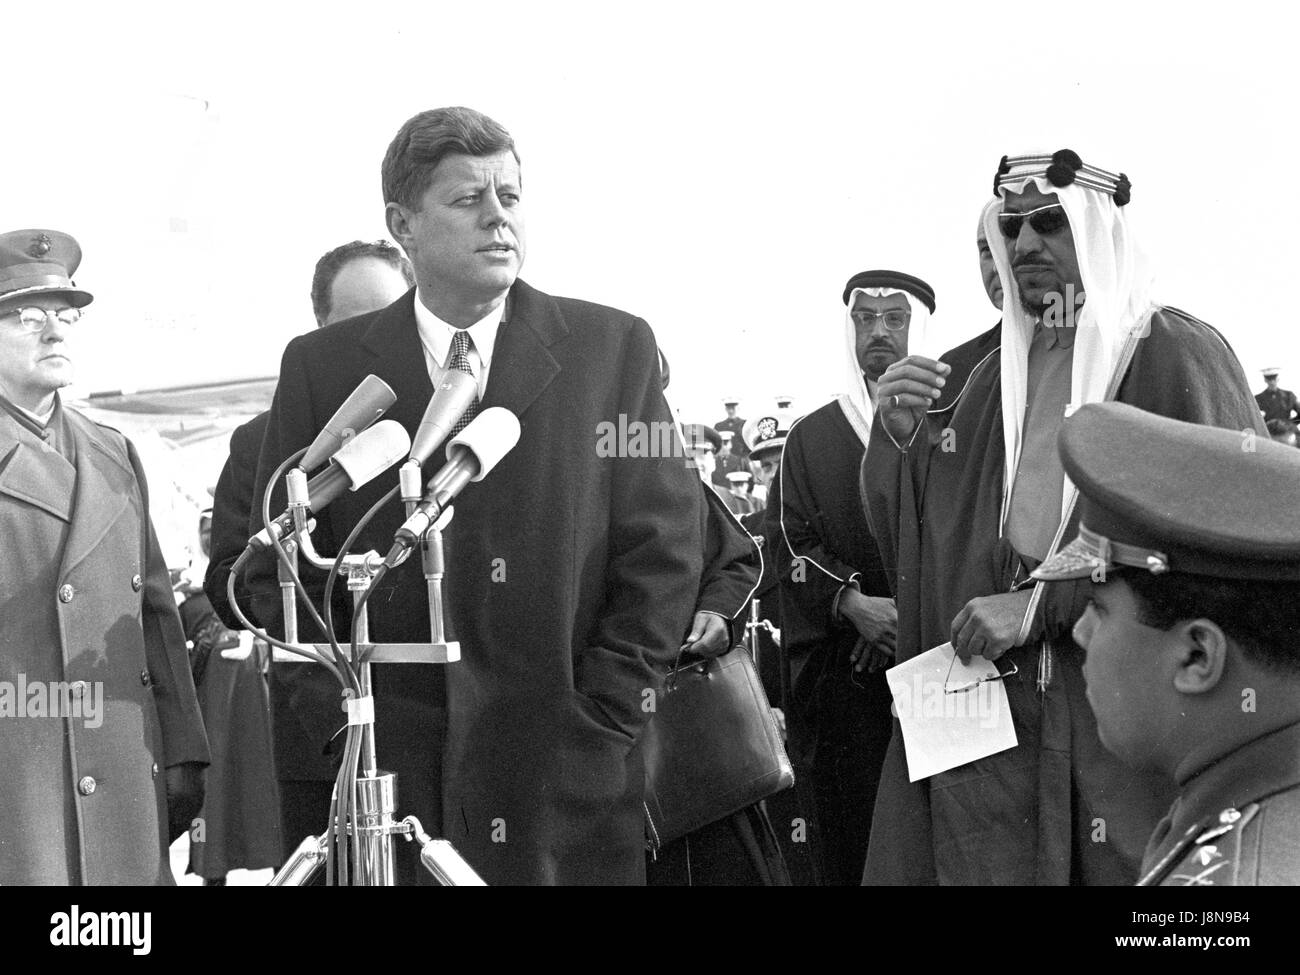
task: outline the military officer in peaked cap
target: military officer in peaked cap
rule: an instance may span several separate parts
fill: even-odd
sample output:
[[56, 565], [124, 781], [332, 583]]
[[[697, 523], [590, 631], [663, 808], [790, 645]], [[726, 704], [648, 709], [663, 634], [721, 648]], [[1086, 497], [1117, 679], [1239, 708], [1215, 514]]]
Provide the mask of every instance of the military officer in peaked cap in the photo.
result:
[[51, 230], [22, 230], [0, 235], [0, 536], [4, 541], [0, 567], [0, 884], [172, 884], [167, 848], [198, 812], [208, 751], [169, 577], [148, 514], [147, 487], [134, 447], [117, 431], [98, 425], [61, 403], [58, 391], [72, 381], [72, 343], [91, 295], [72, 282], [82, 252], [73, 237]]
[[1081, 516], [1078, 538], [1032, 573], [1043, 581], [1091, 580], [1090, 603], [1072, 633], [1087, 655], [1082, 670], [1103, 745], [1131, 766], [1163, 773], [1176, 781], [1181, 793], [1148, 842], [1140, 875], [1141, 886], [1294, 885], [1300, 883], [1300, 545], [1300, 528], [1290, 514], [1300, 503], [1300, 455], [1251, 431], [1237, 432], [1175, 421], [1114, 402], [1084, 406], [1063, 423], [1058, 443], [1066, 474], [1079, 487]]

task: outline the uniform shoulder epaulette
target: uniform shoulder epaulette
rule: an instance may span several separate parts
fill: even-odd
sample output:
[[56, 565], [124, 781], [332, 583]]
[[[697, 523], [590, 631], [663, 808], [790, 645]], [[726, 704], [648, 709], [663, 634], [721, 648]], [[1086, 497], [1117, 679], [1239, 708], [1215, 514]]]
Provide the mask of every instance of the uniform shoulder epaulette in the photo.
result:
[[1236, 882], [1241, 850], [1241, 832], [1259, 811], [1259, 803], [1253, 803], [1241, 809], [1233, 807], [1222, 810], [1215, 819], [1197, 824], [1188, 830], [1184, 837], [1140, 882], [1139, 886], [1232, 886]]

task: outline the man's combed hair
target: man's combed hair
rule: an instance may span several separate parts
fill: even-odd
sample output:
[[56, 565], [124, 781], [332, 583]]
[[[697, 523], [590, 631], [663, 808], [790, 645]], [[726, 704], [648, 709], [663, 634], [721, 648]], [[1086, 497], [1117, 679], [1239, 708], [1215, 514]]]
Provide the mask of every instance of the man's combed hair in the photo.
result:
[[364, 258], [372, 258], [384, 261], [401, 273], [408, 286], [413, 286], [415, 282], [413, 269], [409, 261], [395, 245], [383, 240], [370, 242], [355, 240], [330, 250], [317, 261], [311, 285], [311, 298], [313, 310], [318, 326], [323, 325], [330, 315], [332, 287], [335, 278], [341, 269], [351, 261]]
[[489, 117], [470, 108], [451, 107], [425, 111], [407, 120], [388, 147], [382, 166], [382, 188], [385, 204], [394, 202], [413, 209], [419, 208], [421, 198], [428, 187], [438, 163], [449, 154], [484, 156], [509, 151], [520, 161], [513, 139], [505, 128]]
[[1155, 575], [1146, 571], [1125, 569], [1119, 574], [1138, 598], [1140, 622], [1165, 631], [1182, 621], [1202, 618], [1212, 620], [1238, 645], [1249, 659], [1276, 672], [1300, 678], [1300, 582], [1288, 581], [1235, 580], [1172, 572]]

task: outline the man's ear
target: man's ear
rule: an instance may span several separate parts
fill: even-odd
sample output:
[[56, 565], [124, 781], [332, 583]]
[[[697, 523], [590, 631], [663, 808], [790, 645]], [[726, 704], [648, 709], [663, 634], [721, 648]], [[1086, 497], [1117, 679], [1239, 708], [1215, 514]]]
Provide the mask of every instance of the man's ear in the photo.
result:
[[412, 235], [410, 223], [411, 213], [407, 208], [397, 202], [388, 202], [385, 209], [385, 221], [391, 238], [409, 254], [409, 245]]
[[1202, 694], [1211, 692], [1218, 686], [1226, 666], [1229, 647], [1229, 640], [1221, 628], [1211, 620], [1199, 618], [1178, 623], [1168, 636], [1178, 644], [1178, 657], [1174, 680], [1175, 689], [1184, 694]]

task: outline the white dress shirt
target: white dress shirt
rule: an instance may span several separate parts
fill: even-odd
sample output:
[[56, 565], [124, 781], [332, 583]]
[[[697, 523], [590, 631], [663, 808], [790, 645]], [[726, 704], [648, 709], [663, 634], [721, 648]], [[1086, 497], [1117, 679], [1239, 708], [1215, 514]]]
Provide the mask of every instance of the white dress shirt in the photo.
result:
[[[418, 287], [414, 299], [414, 308], [418, 331], [431, 379], [436, 383], [441, 374], [448, 366], [452, 339], [458, 329], [434, 315], [423, 302]], [[467, 329], [471, 343], [469, 353], [471, 369], [476, 380], [479, 400], [484, 398], [496, 335], [504, 315], [506, 302], [502, 301], [490, 312]]]

